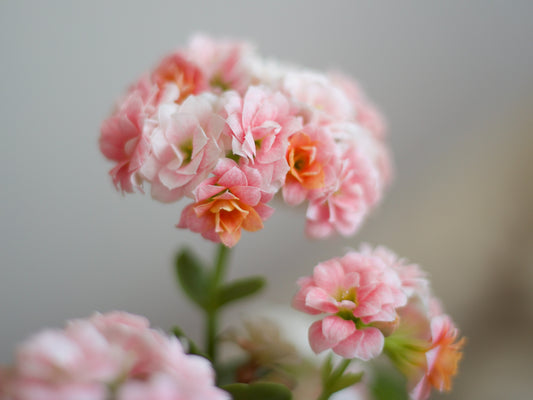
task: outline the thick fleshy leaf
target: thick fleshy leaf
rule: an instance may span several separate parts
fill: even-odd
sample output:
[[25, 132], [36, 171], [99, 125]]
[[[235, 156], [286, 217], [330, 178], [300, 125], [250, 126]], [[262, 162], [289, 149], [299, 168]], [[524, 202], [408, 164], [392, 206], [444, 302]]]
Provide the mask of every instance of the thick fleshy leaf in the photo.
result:
[[239, 383], [227, 385], [221, 388], [231, 393], [233, 400], [292, 400], [292, 395], [289, 389], [285, 386], [280, 384], [274, 383], [260, 382], [262, 383], [245, 384]]
[[265, 285], [265, 279], [262, 277], [250, 277], [241, 279], [228, 283], [221, 288], [219, 292], [217, 306], [221, 307], [229, 303], [255, 294], [261, 290]]
[[179, 283], [188, 297], [200, 307], [205, 308], [207, 303], [209, 282], [208, 281], [207, 275], [201, 263], [189, 249], [183, 249], [177, 254], [175, 265], [175, 269]]

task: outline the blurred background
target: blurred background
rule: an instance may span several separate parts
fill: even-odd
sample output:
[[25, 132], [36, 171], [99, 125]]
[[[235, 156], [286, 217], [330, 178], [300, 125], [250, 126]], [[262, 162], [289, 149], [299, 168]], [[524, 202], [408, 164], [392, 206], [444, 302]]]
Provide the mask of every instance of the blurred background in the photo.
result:
[[434, 290], [469, 340], [451, 399], [530, 399], [533, 335], [533, 2], [450, 1], [446, 2], [270, 1], [93, 1], [89, 2], [1, 0], [0, 5], [0, 119], [2, 123], [0, 158], [2, 189], [0, 193], [0, 363], [10, 363], [16, 343], [43, 327], [62, 326], [65, 319], [88, 316], [94, 311], [123, 310], [148, 316], [154, 325], [166, 329], [179, 322], [192, 337], [199, 337], [203, 321], [175, 288], [172, 270], [173, 253], [185, 243], [210, 258], [215, 248], [192, 233], [175, 229], [183, 204], [161, 205], [142, 195], [121, 196], [113, 188], [107, 173], [111, 166], [98, 151], [99, 126], [124, 88], [169, 51], [182, 45], [195, 31], [242, 38], [255, 42], [261, 54], [318, 69], [338, 68], [357, 78], [388, 119], [390, 143], [395, 157], [396, 179], [380, 207], [354, 238], [312, 242], [303, 237], [303, 212], [278, 205], [276, 213], [259, 233], [245, 234], [234, 252], [231, 275], [266, 274], [271, 284], [259, 300], [288, 305], [296, 289], [295, 280], [317, 264], [363, 242], [383, 244], [424, 267], [430, 273]]

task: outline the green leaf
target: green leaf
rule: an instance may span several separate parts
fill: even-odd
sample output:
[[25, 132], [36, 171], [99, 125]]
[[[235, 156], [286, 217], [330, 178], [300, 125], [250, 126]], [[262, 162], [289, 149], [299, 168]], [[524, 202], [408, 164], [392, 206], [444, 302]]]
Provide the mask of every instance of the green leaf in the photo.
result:
[[183, 289], [186, 295], [195, 303], [204, 309], [207, 307], [209, 292], [209, 283], [206, 272], [201, 263], [189, 249], [182, 249], [177, 255], [175, 265], [175, 269], [178, 280], [178, 282]]
[[362, 378], [364, 373], [362, 372], [358, 372], [360, 373], [346, 373], [336, 380], [336, 382], [332, 385], [331, 389], [331, 393], [334, 393], [344, 389], [353, 385], [361, 381]]
[[265, 279], [261, 277], [250, 277], [233, 281], [220, 288], [217, 299], [217, 307], [221, 307], [229, 303], [254, 294], [261, 290], [265, 285]]
[[230, 393], [234, 400], [292, 400], [292, 394], [288, 388], [282, 384], [261, 382], [259, 383], [245, 384], [239, 383], [223, 386], [222, 388]]
[[178, 338], [182, 343], [187, 346], [187, 354], [192, 354], [201, 356], [205, 358], [208, 358], [191, 339], [186, 335], [185, 334], [182, 329], [177, 326], [174, 326], [171, 330], [172, 334]]

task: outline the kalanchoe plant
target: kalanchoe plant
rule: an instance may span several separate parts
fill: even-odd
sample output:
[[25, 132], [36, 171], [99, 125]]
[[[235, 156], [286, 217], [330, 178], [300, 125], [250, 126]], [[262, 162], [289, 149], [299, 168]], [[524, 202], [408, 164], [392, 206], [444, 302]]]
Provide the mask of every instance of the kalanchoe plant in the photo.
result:
[[[260, 275], [226, 282], [230, 251], [239, 241], [243, 231], [259, 231], [274, 211], [270, 202], [277, 194], [289, 206], [306, 204], [305, 231], [310, 238], [326, 238], [336, 234], [352, 236], [381, 199], [391, 175], [382, 117], [353, 80], [339, 73], [325, 74], [262, 59], [248, 43], [197, 36], [185, 47], [170, 54], [132, 85], [101, 128], [100, 150], [114, 165], [110, 172], [115, 187], [122, 193], [142, 192], [149, 184], [152, 198], [170, 204], [189, 197], [177, 224], [219, 244], [212, 266], [184, 248], [176, 256], [175, 271], [180, 288], [205, 316], [205, 342], [197, 345], [177, 325], [170, 336], [150, 328], [147, 319], [120, 311], [69, 322], [63, 330], [49, 330], [32, 337], [19, 347], [14, 366], [0, 369], [0, 400], [9, 400], [275, 400], [326, 400], [343, 393], [351, 399], [390, 399], [393, 392], [400, 399], [426, 400], [432, 389], [450, 390], [464, 344], [450, 317], [443, 313], [421, 268], [404, 261], [385, 248], [363, 245], [359, 250], [319, 263], [310, 276], [299, 279], [293, 307], [318, 318], [308, 328], [309, 347], [316, 353], [328, 352], [321, 365], [283, 336], [276, 322], [261, 320], [245, 323], [245, 329], [220, 333], [220, 310], [260, 291], [266, 283]], [[405, 377], [398, 379], [367, 362], [383, 355]], [[232, 341], [242, 352], [235, 360], [221, 357], [220, 346]]]

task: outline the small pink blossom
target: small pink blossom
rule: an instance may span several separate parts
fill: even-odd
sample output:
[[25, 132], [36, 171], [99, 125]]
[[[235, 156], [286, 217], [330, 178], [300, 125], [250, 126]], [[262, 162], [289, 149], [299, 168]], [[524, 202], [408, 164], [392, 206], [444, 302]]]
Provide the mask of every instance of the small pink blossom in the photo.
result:
[[383, 348], [384, 336], [380, 330], [372, 325], [384, 322], [394, 322], [397, 318], [397, 309], [405, 305], [408, 299], [401, 286], [401, 281], [395, 270], [378, 257], [358, 253], [351, 251], [341, 258], [335, 258], [319, 264], [314, 269], [313, 276], [301, 278], [298, 282], [300, 288], [293, 301], [293, 306], [297, 309], [312, 314], [330, 314], [322, 320], [315, 322], [309, 330], [309, 338], [312, 349], [318, 353], [330, 348], [336, 353], [346, 358], [356, 357], [366, 361], [380, 354]]
[[155, 69], [152, 74], [151, 79], [159, 88], [162, 94], [168, 85], [174, 85], [178, 90], [178, 95], [175, 101], [179, 103], [183, 102], [188, 96], [200, 94], [208, 89], [208, 85], [204, 74], [198, 66], [186, 58], [186, 55], [180, 51], [176, 51], [163, 59]]
[[146, 123], [146, 119], [155, 111], [154, 104], [154, 97], [157, 93], [156, 88], [151, 85], [147, 78], [142, 78], [136, 86], [132, 88], [126, 98], [121, 102], [117, 111], [109, 118], [104, 121], [101, 127], [101, 134], [99, 142], [100, 148], [105, 157], [117, 163], [110, 173], [115, 187], [123, 192], [133, 192], [133, 188], [140, 188], [142, 180], [138, 173], [145, 161], [150, 151], [149, 137], [150, 133], [150, 125]]
[[422, 298], [416, 290], [415, 295], [410, 298], [408, 304], [398, 310], [399, 318], [399, 326], [395, 332], [387, 338], [386, 353], [397, 368], [406, 376], [411, 400], [428, 400], [432, 387], [442, 392], [450, 390], [452, 378], [456, 374], [465, 340], [464, 338], [459, 339], [459, 333], [450, 317], [442, 312], [437, 300], [428, 293], [429, 299]]
[[325, 238], [337, 232], [344, 236], [352, 235], [359, 228], [367, 214], [378, 201], [381, 194], [379, 173], [369, 158], [354, 145], [346, 149], [341, 156], [336, 179], [333, 185], [318, 196], [310, 201], [307, 211], [306, 233], [313, 238]]
[[251, 82], [251, 66], [255, 57], [252, 46], [247, 43], [228, 39], [216, 40], [207, 36], [201, 35], [193, 37], [185, 51], [189, 59], [201, 68], [213, 92], [220, 92], [228, 90], [234, 90], [242, 94], [244, 93]]
[[196, 202], [188, 206], [183, 210], [178, 228], [187, 228], [195, 232], [201, 233], [204, 238], [217, 242], [221, 242], [228, 247], [233, 247], [241, 238], [241, 229], [256, 231], [263, 228], [263, 221], [272, 215], [273, 209], [265, 204], [272, 198], [272, 194], [262, 191], [262, 178], [258, 171], [245, 165], [239, 166], [231, 159], [221, 159], [213, 172], [214, 176], [203, 181], [197, 188], [195, 192]]
[[374, 249], [366, 243], [361, 246], [361, 253], [365, 255], [379, 257], [387, 264], [391, 266], [398, 274], [402, 282], [402, 287], [409, 299], [410, 297], [417, 296], [426, 305], [429, 303], [430, 293], [429, 283], [426, 277], [426, 273], [416, 264], [410, 263], [406, 260], [399, 257], [393, 252], [384, 246], [379, 246]]
[[367, 99], [366, 95], [356, 82], [346, 75], [339, 73], [333, 73], [328, 75], [334, 85], [340, 88], [350, 101], [353, 107], [355, 119], [358, 123], [374, 135], [378, 139], [383, 140], [385, 136], [386, 126], [385, 120], [377, 108]]
[[462, 357], [462, 348], [465, 343], [465, 338], [458, 339], [459, 333], [452, 320], [447, 314], [436, 316], [431, 319], [431, 341], [428, 349], [425, 353], [425, 361], [422, 378], [416, 384], [409, 394], [412, 400], [425, 400], [429, 398], [430, 392], [432, 387], [441, 392], [451, 390], [451, 383], [453, 376], [457, 374], [458, 364]]
[[297, 205], [307, 199], [319, 196], [327, 188], [331, 187], [336, 177], [336, 148], [334, 140], [328, 132], [324, 128], [319, 126], [307, 125], [300, 131], [292, 135], [289, 139], [289, 143], [286, 154], [286, 158], [289, 165], [289, 169], [282, 189], [283, 197], [286, 202], [291, 205]]
[[304, 71], [302, 72], [293, 72], [286, 75], [282, 85], [284, 92], [300, 106], [302, 115], [305, 115], [305, 123], [310, 123], [327, 124], [335, 122], [349, 121], [353, 120], [355, 115], [353, 107], [350, 101], [342, 90], [335, 86], [325, 75], [313, 72]]
[[214, 168], [219, 159], [225, 153], [220, 143], [220, 136], [225, 124], [224, 120], [214, 112], [211, 96], [206, 94], [198, 96], [190, 96], [180, 105], [171, 104], [161, 105], [158, 110], [158, 124], [154, 129], [150, 140], [152, 151], [143, 166], [141, 172], [144, 178], [151, 182], [151, 193], [153, 198], [163, 202], [174, 202], [185, 196], [191, 196], [194, 189]]
[[283, 182], [289, 167], [285, 158], [288, 144], [288, 137], [301, 128], [301, 120], [294, 115], [293, 109], [288, 99], [279, 92], [272, 92], [267, 87], [251, 86], [242, 99], [236, 92], [228, 93], [225, 109], [227, 116], [228, 133], [232, 138], [232, 153], [246, 159], [252, 165], [260, 171], [265, 181], [265, 190], [277, 191]]

